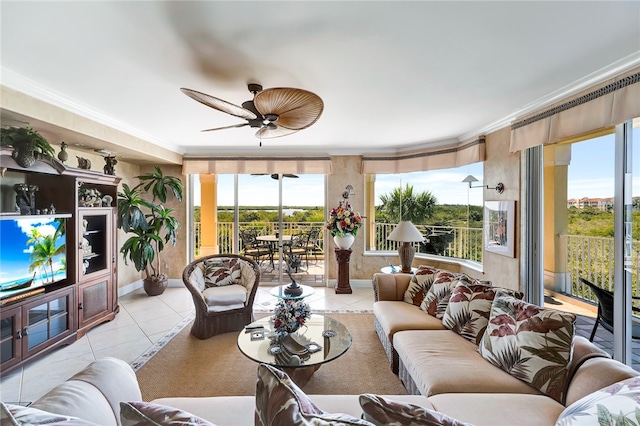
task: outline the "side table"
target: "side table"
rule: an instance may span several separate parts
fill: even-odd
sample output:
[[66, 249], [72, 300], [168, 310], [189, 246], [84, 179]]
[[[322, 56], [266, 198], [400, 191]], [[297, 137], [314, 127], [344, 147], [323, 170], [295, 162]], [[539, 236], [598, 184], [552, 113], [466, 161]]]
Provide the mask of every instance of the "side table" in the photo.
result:
[[[399, 266], [393, 266], [393, 270], [391, 266], [382, 267], [380, 270], [383, 273], [388, 274], [397, 273], [401, 273], [402, 266], [397, 265]], [[411, 267], [411, 272], [409, 273], [413, 274], [417, 271], [417, 267]]]
[[335, 248], [335, 252], [338, 265], [337, 282], [335, 288], [335, 294], [351, 294], [352, 290], [350, 286], [349, 275], [349, 266], [350, 258], [352, 251], [351, 249], [343, 249]]

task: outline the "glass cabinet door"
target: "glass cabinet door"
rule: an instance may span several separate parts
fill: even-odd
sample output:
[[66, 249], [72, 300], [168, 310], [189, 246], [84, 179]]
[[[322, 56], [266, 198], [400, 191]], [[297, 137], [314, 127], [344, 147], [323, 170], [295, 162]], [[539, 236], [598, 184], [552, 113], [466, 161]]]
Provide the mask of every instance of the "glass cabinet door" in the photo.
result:
[[80, 263], [79, 280], [84, 281], [89, 278], [106, 273], [110, 273], [111, 269], [111, 257], [109, 254], [111, 249], [112, 221], [113, 210], [100, 208], [83, 208], [80, 212], [79, 217], [81, 234], [80, 234], [79, 248], [81, 261]]
[[23, 335], [26, 341], [23, 348], [26, 355], [63, 338], [72, 333], [75, 322], [70, 314], [70, 308], [73, 302], [73, 288], [62, 292], [24, 306], [23, 311], [24, 316]]
[[2, 313], [0, 317], [0, 364], [3, 369], [7, 368], [21, 360], [21, 343], [22, 339], [21, 322], [21, 307], [7, 309], [2, 309]]

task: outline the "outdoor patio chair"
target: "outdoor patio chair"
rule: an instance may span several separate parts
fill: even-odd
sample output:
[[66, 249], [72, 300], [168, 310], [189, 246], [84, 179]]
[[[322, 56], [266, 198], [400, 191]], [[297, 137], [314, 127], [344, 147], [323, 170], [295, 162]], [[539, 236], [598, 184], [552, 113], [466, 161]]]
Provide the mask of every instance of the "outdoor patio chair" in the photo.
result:
[[257, 240], [257, 232], [252, 229], [240, 230], [239, 236], [242, 242], [244, 255], [255, 260], [260, 264], [267, 259], [273, 269], [274, 264], [274, 259], [273, 261], [274, 253], [271, 244], [267, 243], [263, 243]]
[[[608, 331], [613, 332], [614, 302], [614, 297], [613, 292], [602, 288], [579, 276], [579, 280], [591, 289], [595, 295], [598, 301], [598, 307], [596, 320], [589, 340], [593, 341], [598, 325], [602, 325]], [[632, 338], [640, 339], [640, 325], [632, 325]], [[632, 312], [640, 312], [640, 308], [632, 306]], [[633, 296], [633, 300], [640, 300], [640, 297]]]
[[[292, 259], [297, 258], [301, 259], [304, 255], [306, 262], [306, 266], [308, 269], [308, 261], [306, 245], [307, 243], [307, 239], [306, 235], [302, 234], [298, 234], [296, 235], [292, 235], [291, 239], [283, 244], [283, 253], [286, 261], [290, 266], [292, 263]], [[298, 272], [300, 262], [294, 262], [295, 272]]]
[[305, 248], [306, 250], [305, 254], [308, 266], [308, 259], [310, 255], [313, 255], [317, 264], [318, 258], [318, 254], [322, 254], [322, 239], [321, 235], [322, 227], [312, 227], [307, 234], [307, 240]]

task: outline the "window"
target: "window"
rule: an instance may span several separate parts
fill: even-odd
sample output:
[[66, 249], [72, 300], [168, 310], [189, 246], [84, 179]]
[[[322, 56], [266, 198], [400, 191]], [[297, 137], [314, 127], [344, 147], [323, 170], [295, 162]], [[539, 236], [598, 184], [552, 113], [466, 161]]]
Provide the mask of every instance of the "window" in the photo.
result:
[[[457, 168], [397, 174], [378, 174], [367, 180], [374, 183], [374, 219], [367, 222], [373, 226], [367, 237], [367, 249], [373, 251], [396, 251], [398, 243], [386, 239], [400, 220], [410, 220], [425, 236], [425, 242], [415, 244], [416, 253], [421, 253], [458, 258], [482, 262], [482, 214], [483, 192], [482, 186], [483, 164], [480, 162]], [[469, 174], [479, 180], [471, 185], [463, 181]]]

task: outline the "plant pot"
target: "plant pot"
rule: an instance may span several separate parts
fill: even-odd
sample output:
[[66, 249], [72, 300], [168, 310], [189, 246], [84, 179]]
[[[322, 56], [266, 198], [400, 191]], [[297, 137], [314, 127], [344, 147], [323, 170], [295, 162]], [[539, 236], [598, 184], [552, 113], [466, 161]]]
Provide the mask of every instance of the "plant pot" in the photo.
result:
[[35, 153], [33, 147], [33, 145], [27, 142], [23, 142], [14, 146], [14, 151], [12, 152], [12, 156], [16, 163], [22, 167], [28, 168], [34, 165], [36, 161]]
[[155, 276], [153, 277], [145, 278], [143, 281], [143, 287], [148, 296], [156, 296], [162, 294], [168, 286], [168, 278], [165, 276]]
[[349, 249], [352, 245], [355, 239], [355, 237], [351, 234], [347, 234], [343, 236], [337, 236], [339, 235], [334, 236], [334, 241], [337, 247], [344, 250]]

